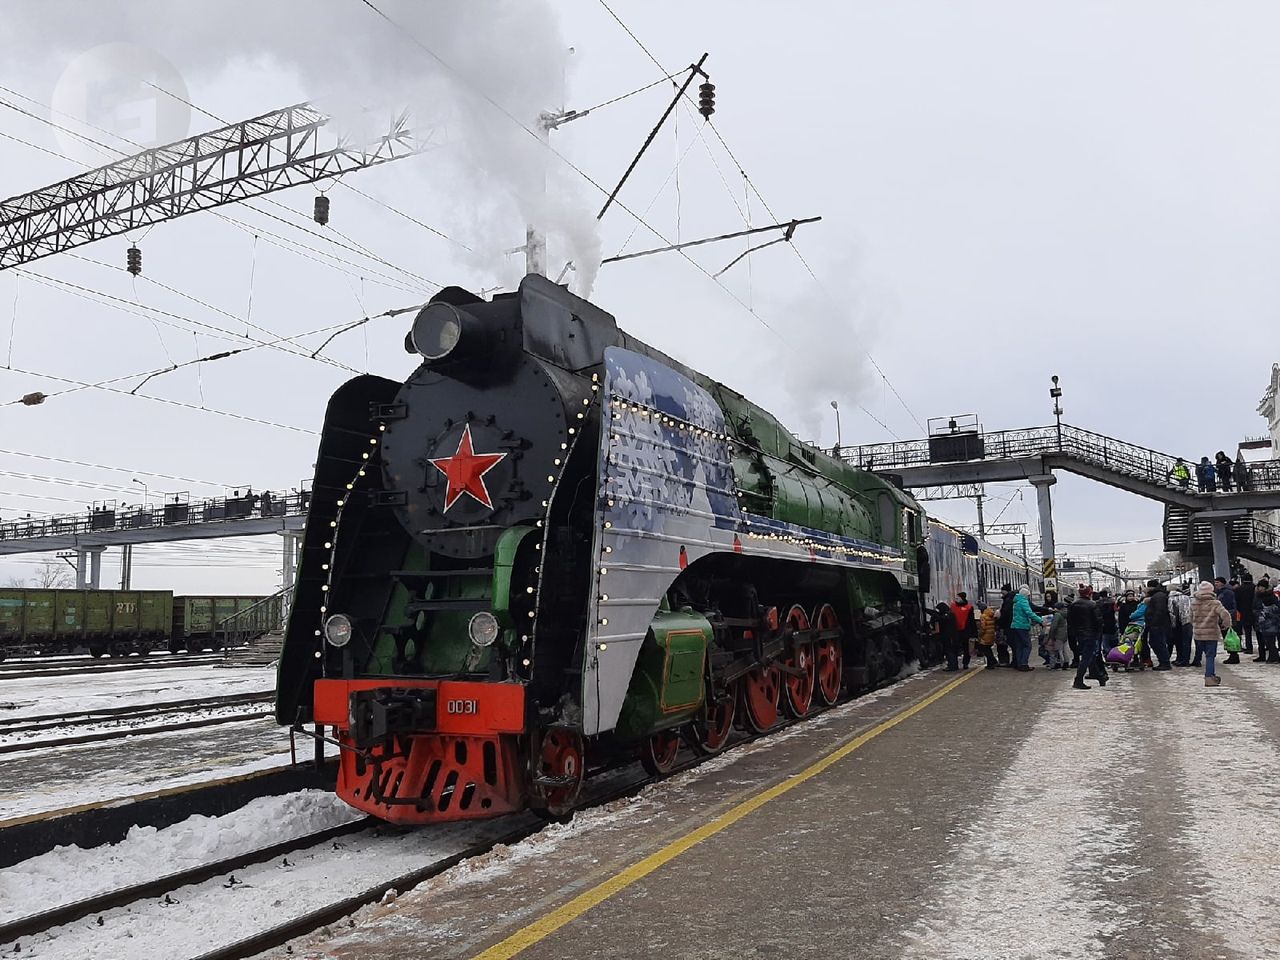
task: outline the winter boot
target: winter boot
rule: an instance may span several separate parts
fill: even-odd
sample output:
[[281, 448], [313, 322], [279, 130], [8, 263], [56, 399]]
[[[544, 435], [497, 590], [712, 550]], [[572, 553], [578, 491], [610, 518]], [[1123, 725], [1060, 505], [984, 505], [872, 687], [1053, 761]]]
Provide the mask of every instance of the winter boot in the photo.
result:
[[1072, 685], [1073, 689], [1083, 690], [1087, 690], [1092, 689], [1090, 686], [1079, 679], [1076, 679]]
[[1232, 652], [1223, 662], [1226, 664], [1239, 664], [1240, 662], [1239, 652]]
[[1267, 663], [1280, 663], [1280, 650], [1278, 650], [1274, 646], [1269, 652]]
[[1205, 679], [1205, 687], [1215, 687], [1221, 685], [1221, 677], [1214, 675], [1216, 676], [1207, 676]]

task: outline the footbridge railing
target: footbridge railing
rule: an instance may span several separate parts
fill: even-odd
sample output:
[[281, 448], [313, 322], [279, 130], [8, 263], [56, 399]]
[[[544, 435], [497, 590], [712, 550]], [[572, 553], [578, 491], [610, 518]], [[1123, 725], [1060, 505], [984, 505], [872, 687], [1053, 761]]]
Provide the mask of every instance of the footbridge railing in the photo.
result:
[[289, 587], [263, 598], [219, 621], [216, 626], [216, 634], [221, 638], [224, 649], [240, 645], [247, 640], [283, 628], [292, 588]]
[[[1182, 485], [1173, 478], [1176, 456], [1067, 424], [971, 434], [977, 442], [970, 447], [967, 455], [938, 455], [938, 440], [965, 435], [949, 434], [916, 440], [865, 445], [848, 448], [841, 453], [844, 459], [860, 467], [881, 472], [970, 460], [1016, 460], [1050, 457], [1072, 460], [1153, 485], [1179, 489]], [[1280, 459], [1246, 465], [1245, 490], [1280, 490]], [[1194, 475], [1197, 459], [1184, 458], [1193, 476], [1187, 492], [1195, 493], [1197, 488]]]

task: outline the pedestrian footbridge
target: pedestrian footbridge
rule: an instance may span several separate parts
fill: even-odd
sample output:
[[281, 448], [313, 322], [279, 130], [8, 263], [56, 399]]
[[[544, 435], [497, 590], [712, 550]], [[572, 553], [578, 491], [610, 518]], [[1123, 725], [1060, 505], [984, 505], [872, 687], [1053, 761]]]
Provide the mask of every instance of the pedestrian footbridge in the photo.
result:
[[[905, 488], [1027, 480], [1038, 487], [1042, 554], [1052, 571], [1054, 552], [1049, 491], [1056, 470], [1067, 471], [1165, 504], [1164, 540], [1166, 549], [1177, 550], [1190, 557], [1213, 555], [1215, 569], [1224, 575], [1229, 567], [1228, 552], [1280, 568], [1280, 529], [1251, 515], [1253, 511], [1280, 509], [1280, 460], [1249, 464], [1243, 488], [1203, 493], [1172, 478], [1178, 457], [1064, 423], [1038, 427], [990, 432], [959, 428], [953, 419], [946, 428], [923, 439], [857, 446], [842, 451], [843, 458], [860, 467], [898, 478]], [[1191, 469], [1198, 458], [1184, 457]]]

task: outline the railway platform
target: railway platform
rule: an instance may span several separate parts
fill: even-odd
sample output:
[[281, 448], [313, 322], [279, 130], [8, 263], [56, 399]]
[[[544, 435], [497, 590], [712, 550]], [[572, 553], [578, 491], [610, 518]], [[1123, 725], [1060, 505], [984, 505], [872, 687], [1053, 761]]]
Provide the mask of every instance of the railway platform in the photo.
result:
[[1119, 674], [1103, 690], [1073, 691], [1067, 674], [1047, 671], [930, 671], [749, 744], [621, 800], [466, 863], [357, 917], [349, 927], [294, 944], [292, 956], [328, 960], [415, 958], [723, 958], [778, 957], [991, 960], [1078, 958], [1266, 960], [1280, 953], [1280, 666], [1246, 663], [1221, 667], [1222, 687], [1205, 689], [1199, 670]]

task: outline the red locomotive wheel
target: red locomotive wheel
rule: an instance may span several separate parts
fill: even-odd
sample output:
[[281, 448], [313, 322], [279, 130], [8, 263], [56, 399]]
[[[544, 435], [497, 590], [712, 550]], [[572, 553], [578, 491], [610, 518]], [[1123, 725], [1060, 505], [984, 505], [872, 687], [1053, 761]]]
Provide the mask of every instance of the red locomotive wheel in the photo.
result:
[[[797, 645], [792, 656], [784, 662], [786, 666], [802, 671], [799, 675], [786, 673], [783, 688], [783, 706], [788, 715], [795, 718], [801, 718], [807, 714], [812, 702], [816, 680], [816, 658], [812, 644], [805, 643]], [[787, 614], [786, 625], [794, 630], [801, 631], [809, 629], [809, 619], [800, 605], [793, 605]]]
[[576, 732], [558, 728], [550, 728], [543, 736], [539, 754], [538, 775], [557, 782], [540, 787], [544, 808], [554, 816], [561, 816], [572, 810], [581, 788], [585, 771], [585, 764], [582, 740]]
[[756, 733], [764, 733], [777, 722], [781, 687], [781, 675], [777, 667], [772, 664], [765, 668], [757, 667], [749, 671], [741, 680], [742, 694], [745, 720], [748, 729]]
[[704, 755], [719, 753], [727, 744], [736, 714], [737, 690], [732, 688], [728, 695], [715, 703], [709, 703], [704, 707], [705, 713], [693, 722], [693, 743], [696, 751]]
[[641, 764], [651, 776], [661, 776], [670, 772], [675, 765], [680, 743], [680, 736], [676, 730], [665, 730], [653, 734], [644, 741], [641, 753]]
[[[817, 641], [814, 646], [816, 673], [816, 694], [821, 703], [828, 706], [833, 705], [838, 699], [843, 680], [842, 639], [838, 637], [829, 637]], [[825, 604], [815, 611], [811, 625], [816, 632], [840, 630], [840, 625], [833, 607], [829, 604]]]

